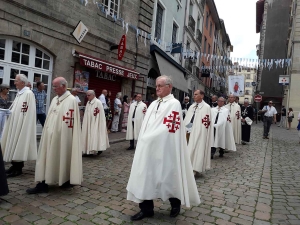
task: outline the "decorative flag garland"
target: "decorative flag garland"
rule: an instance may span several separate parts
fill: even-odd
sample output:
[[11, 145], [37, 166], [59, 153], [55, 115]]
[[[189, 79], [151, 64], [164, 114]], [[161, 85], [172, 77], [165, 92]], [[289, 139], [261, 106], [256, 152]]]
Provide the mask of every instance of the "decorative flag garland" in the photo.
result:
[[[183, 43], [178, 43], [166, 42], [156, 38], [152, 37], [150, 34], [143, 30], [138, 29], [136, 26], [126, 22], [123, 18], [119, 18], [115, 15], [111, 15], [109, 11], [105, 7], [102, 3], [100, 3], [95, 0], [79, 0], [82, 5], [87, 6], [87, 4], [92, 3], [97, 6], [97, 7], [106, 17], [109, 16], [113, 19], [115, 23], [118, 22], [122, 25], [123, 31], [124, 29], [127, 35], [129, 28], [132, 28], [136, 34], [137, 41], [144, 42], [145, 46], [147, 45], [147, 40], [149, 40], [151, 44], [155, 44], [159, 46], [163, 50], [167, 52], [171, 53], [175, 46], [181, 45], [181, 50], [176, 52], [182, 55], [184, 59], [199, 60], [204, 59], [212, 64], [213, 61], [217, 66], [202, 66], [201, 69], [206, 69], [210, 70], [217, 69], [224, 72], [228, 70], [242, 69], [247, 68], [253, 68], [258, 69], [259, 66], [262, 69], [274, 69], [288, 67], [291, 65], [291, 59], [260, 59], [242, 58], [222, 56], [210, 54], [189, 49], [184, 49], [182, 46]], [[232, 65], [233, 62], [236, 62], [243, 65]], [[270, 0], [271, 6], [274, 0]], [[219, 65], [221, 64], [227, 64], [225, 65]]]

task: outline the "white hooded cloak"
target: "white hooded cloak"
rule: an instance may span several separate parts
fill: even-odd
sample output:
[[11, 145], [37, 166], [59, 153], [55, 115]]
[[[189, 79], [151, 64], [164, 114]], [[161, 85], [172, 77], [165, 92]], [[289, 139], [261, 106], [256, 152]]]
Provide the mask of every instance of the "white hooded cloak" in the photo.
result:
[[225, 107], [229, 110], [232, 127], [235, 141], [236, 144], [241, 144], [241, 138], [242, 140], [241, 133], [241, 110], [240, 105], [234, 102], [226, 105]]

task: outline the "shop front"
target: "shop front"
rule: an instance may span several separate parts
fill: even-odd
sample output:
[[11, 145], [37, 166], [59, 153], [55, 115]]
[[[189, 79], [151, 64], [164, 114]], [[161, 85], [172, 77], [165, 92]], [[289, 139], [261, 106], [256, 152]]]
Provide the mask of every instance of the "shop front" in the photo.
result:
[[[85, 98], [84, 93], [88, 90], [94, 90], [98, 98], [101, 94], [103, 89], [105, 89], [111, 92], [111, 101], [113, 102], [118, 92], [122, 92], [122, 96], [127, 95], [130, 97], [135, 93], [134, 87], [135, 83], [135, 80], [138, 80], [140, 74], [134, 70], [97, 58], [76, 51], [74, 55], [79, 57], [79, 62], [76, 62], [74, 68], [74, 87], [80, 92], [84, 102]], [[113, 104], [110, 105], [113, 107]]]

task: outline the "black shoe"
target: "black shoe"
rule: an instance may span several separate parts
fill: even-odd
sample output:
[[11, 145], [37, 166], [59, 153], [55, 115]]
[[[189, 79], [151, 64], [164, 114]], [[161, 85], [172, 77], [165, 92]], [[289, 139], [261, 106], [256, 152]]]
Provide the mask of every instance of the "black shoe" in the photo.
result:
[[6, 172], [6, 174], [9, 174], [15, 171], [15, 167], [13, 166], [12, 166], [4, 172]]
[[170, 213], [170, 217], [175, 217], [179, 215], [180, 211], [180, 206], [178, 207], [174, 207], [172, 208]]
[[97, 155], [103, 154], [102, 153], [103, 151], [98, 151]]
[[48, 185], [44, 183], [39, 183], [35, 186], [37, 187], [27, 189], [26, 192], [29, 194], [33, 194], [44, 193], [48, 193]]
[[14, 170], [14, 171], [8, 174], [7, 173], [7, 178], [12, 177], [16, 177], [20, 175], [22, 175], [22, 170]]
[[147, 212], [147, 213], [140, 211], [140, 212], [131, 217], [132, 222], [133, 221], [142, 220], [144, 218], [148, 217], [152, 217], [154, 214], [153, 210], [152, 212]]
[[246, 142], [242, 142], [242, 145], [246, 145]]
[[212, 160], [214, 156], [211, 156], [211, 160]]
[[219, 157], [222, 158], [224, 157], [223, 154], [220, 154]]
[[135, 147], [131, 146], [130, 147], [125, 150], [133, 150], [134, 148]]
[[62, 188], [70, 188], [74, 186], [75, 185], [70, 184], [70, 181], [65, 182], [63, 185], [59, 186]]

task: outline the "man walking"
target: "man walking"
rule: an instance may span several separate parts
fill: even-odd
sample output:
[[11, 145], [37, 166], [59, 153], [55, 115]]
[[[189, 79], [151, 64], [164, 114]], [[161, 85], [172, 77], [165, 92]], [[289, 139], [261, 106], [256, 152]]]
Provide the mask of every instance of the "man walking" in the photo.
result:
[[78, 103], [75, 98], [67, 89], [67, 81], [62, 77], [56, 77], [52, 83], [52, 87], [57, 96], [53, 98], [41, 137], [35, 171], [35, 181], [39, 183], [33, 188], [28, 189], [26, 192], [30, 194], [44, 193], [48, 192], [48, 184], [57, 184], [60, 186], [67, 187], [71, 184], [80, 185], [82, 181], [82, 151], [80, 125], [80, 117]]
[[210, 169], [211, 135], [211, 109], [209, 105], [205, 103], [203, 99], [205, 93], [201, 90], [196, 90], [194, 93], [194, 102], [189, 109], [186, 116], [184, 120], [184, 124], [186, 127], [187, 133], [188, 151], [190, 155], [193, 168], [194, 174], [203, 172], [206, 170]]
[[242, 144], [244, 145], [247, 143], [245, 142], [250, 142], [251, 126], [251, 125], [253, 121], [253, 115], [254, 111], [252, 107], [252, 106], [249, 105], [249, 101], [245, 99], [244, 104], [241, 108], [241, 112], [242, 119], [241, 117], [242, 127]]
[[45, 106], [44, 108], [45, 101], [47, 97], [45, 90], [44, 92], [45, 87], [43, 82], [37, 82], [36, 85], [37, 88], [33, 90], [33, 92], [35, 96], [36, 101], [36, 105], [37, 121], [39, 121], [41, 124], [43, 128], [46, 119]]
[[112, 128], [111, 129], [112, 133], [114, 133], [118, 132], [119, 121], [122, 107], [122, 103], [120, 99], [121, 99], [122, 95], [121, 92], [118, 92], [116, 96], [116, 98], [114, 102], [114, 115], [112, 124]]
[[37, 156], [36, 129], [36, 104], [34, 95], [32, 91], [26, 86], [28, 82], [27, 77], [22, 74], [17, 74], [14, 83], [18, 91], [17, 95], [15, 99], [10, 108], [11, 113], [8, 119], [5, 123], [1, 141], [1, 145], [3, 153], [3, 160], [6, 162], [11, 162], [12, 166], [6, 171], [8, 177], [13, 177], [18, 176], [22, 174], [22, 169], [24, 166], [24, 161], [36, 160]]
[[191, 105], [189, 96], [185, 96], [184, 101], [181, 106], [182, 107], [183, 115], [183, 120], [185, 117], [187, 112]]
[[152, 217], [154, 214], [154, 205], [153, 200], [158, 198], [164, 201], [170, 200], [171, 208], [170, 217], [176, 217], [180, 212], [181, 204], [187, 206], [200, 204], [200, 200], [189, 155], [187, 151], [187, 146], [185, 136], [185, 128], [183, 124], [181, 106], [171, 93], [173, 86], [171, 78], [164, 75], [156, 78], [156, 90], [158, 99], [153, 102], [148, 109], [143, 122], [137, 145], [130, 176], [127, 187], [127, 200], [133, 201], [139, 204], [141, 211], [135, 215], [131, 217], [131, 220], [140, 220], [146, 217]]
[[216, 95], [213, 95], [211, 98], [212, 103], [211, 101], [210, 106], [212, 108], [219, 106], [218, 105], [218, 100], [217, 102], [218, 98]]
[[269, 133], [272, 122], [276, 123], [276, 116], [277, 112], [274, 106], [272, 101], [269, 101], [268, 105], [263, 107], [262, 112], [263, 114], [264, 112], [264, 128], [263, 139], [269, 139]]
[[128, 118], [126, 136], [126, 140], [130, 140], [130, 144], [129, 148], [126, 149], [129, 150], [133, 150], [134, 148], [134, 141], [137, 140], [139, 135], [143, 120], [144, 120], [145, 114], [147, 110], [147, 108], [146, 104], [142, 102], [142, 96], [141, 94], [137, 94], [136, 98], [136, 102], [132, 103], [130, 106]]

